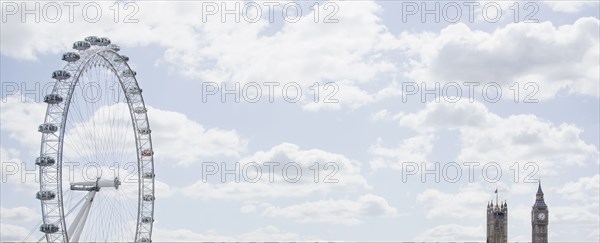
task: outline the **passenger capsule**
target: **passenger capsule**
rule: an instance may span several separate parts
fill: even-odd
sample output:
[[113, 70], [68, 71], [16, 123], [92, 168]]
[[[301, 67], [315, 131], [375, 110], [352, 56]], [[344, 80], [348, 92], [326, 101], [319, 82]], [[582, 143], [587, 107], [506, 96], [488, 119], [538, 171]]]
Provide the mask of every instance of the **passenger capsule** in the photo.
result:
[[85, 38], [85, 41], [89, 42], [92, 45], [98, 45], [100, 41], [100, 38], [96, 36], [89, 36]]
[[144, 107], [135, 107], [133, 111], [138, 114], [141, 114], [147, 112], [147, 109]]
[[100, 39], [99, 37], [98, 44], [100, 46], [106, 46], [110, 44], [111, 44], [111, 43], [110, 39], [109, 39], [105, 37], [101, 37]]
[[112, 44], [108, 45], [109, 48], [116, 52], [120, 51], [120, 47], [118, 45], [114, 44]]
[[48, 123], [45, 123], [38, 126], [38, 132], [45, 133], [53, 133], [57, 131], [58, 129], [58, 127], [56, 125]]
[[138, 129], [138, 132], [141, 134], [146, 135], [151, 133], [151, 130], [147, 128], [142, 128]]
[[53, 224], [42, 224], [40, 227], [40, 231], [47, 234], [52, 233], [56, 233], [59, 229], [59, 227]]
[[40, 191], [36, 193], [36, 198], [40, 200], [51, 200], [55, 198], [56, 196], [55, 192], [51, 191]]
[[50, 104], [57, 104], [63, 101], [63, 99], [60, 95], [56, 94], [49, 94], [44, 97], [44, 102]]
[[142, 150], [141, 155], [144, 156], [151, 156], [153, 155], [153, 151], [149, 149], [144, 149], [146, 150]]
[[115, 58], [114, 61], [119, 62], [127, 62], [129, 61], [129, 57], [125, 55], [120, 55], [120, 56]]
[[127, 87], [127, 92], [131, 94], [138, 94], [142, 93], [142, 89], [141, 89], [137, 87], [129, 87], [128, 89]]
[[89, 42], [85, 41], [78, 41], [73, 44], [73, 49], [81, 51], [89, 49], [91, 46], [91, 44]]
[[54, 164], [55, 164], [56, 160], [52, 157], [47, 156], [44, 156], [36, 158], [35, 164], [39, 166], [50, 166]]
[[155, 197], [152, 195], [144, 195], [143, 198], [144, 201], [154, 201]]
[[151, 172], [146, 172], [143, 174], [143, 178], [147, 179], [151, 179], [155, 177], [155, 174]]
[[80, 59], [80, 55], [76, 53], [72, 52], [68, 52], [63, 54], [62, 59], [63, 61], [72, 62], [78, 61]]
[[154, 222], [153, 218], [151, 217], [143, 217], [142, 219], [142, 223], [150, 223]]
[[64, 70], [57, 70], [52, 73], [52, 78], [58, 80], [63, 80], [67, 79], [71, 77], [70, 73]]
[[126, 77], [134, 77], [136, 74], [136, 72], [132, 70], [124, 70], [122, 73], [123, 76]]

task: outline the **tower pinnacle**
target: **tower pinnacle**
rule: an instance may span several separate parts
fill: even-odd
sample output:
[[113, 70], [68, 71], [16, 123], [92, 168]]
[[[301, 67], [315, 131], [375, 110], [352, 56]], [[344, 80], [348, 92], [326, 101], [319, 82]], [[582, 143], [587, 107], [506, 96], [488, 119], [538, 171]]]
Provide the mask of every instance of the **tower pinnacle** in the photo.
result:
[[538, 184], [538, 189], [536, 195], [536, 201], [534, 206], [546, 206], [544, 199], [544, 194], [541, 187], [541, 181], [539, 181]]

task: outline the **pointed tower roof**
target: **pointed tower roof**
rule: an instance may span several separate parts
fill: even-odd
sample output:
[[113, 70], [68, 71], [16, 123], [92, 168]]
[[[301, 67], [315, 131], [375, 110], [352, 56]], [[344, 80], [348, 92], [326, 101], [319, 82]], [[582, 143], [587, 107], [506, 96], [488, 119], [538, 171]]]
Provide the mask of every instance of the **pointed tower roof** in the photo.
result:
[[547, 205], [545, 203], [544, 198], [544, 194], [541, 187], [541, 179], [538, 183], [538, 189], [536, 195], [536, 203], [535, 201], [534, 208], [535, 206], [542, 207], [546, 207]]

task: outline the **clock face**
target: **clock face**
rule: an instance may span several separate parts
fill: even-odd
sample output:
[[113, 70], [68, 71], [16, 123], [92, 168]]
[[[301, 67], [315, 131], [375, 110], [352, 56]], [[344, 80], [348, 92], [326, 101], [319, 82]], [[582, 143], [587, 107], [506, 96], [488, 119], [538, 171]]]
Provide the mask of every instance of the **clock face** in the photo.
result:
[[539, 213], [538, 215], [538, 219], [541, 220], [545, 220], [546, 215], [543, 213]]

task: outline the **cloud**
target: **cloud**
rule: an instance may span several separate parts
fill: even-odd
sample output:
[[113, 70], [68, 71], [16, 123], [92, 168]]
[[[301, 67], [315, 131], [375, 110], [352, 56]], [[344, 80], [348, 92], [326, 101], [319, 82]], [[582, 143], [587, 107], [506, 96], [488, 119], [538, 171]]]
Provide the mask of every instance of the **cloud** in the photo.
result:
[[26, 207], [20, 207], [10, 208], [0, 207], [0, 210], [1, 214], [0, 219], [5, 222], [8, 221], [12, 221], [29, 222], [34, 221], [40, 218], [36, 212], [36, 211]]
[[176, 164], [181, 165], [187, 165], [202, 162], [209, 158], [213, 158], [218, 156], [239, 157], [240, 153], [246, 150], [247, 140], [243, 138], [234, 130], [226, 130], [218, 128], [205, 128], [200, 124], [190, 119], [186, 115], [177, 112], [162, 110], [155, 108], [149, 108], [148, 115], [150, 121], [156, 157], [164, 161], [171, 161]]
[[382, 109], [370, 115], [370, 120], [375, 122], [376, 121], [381, 121], [390, 120], [391, 118], [391, 112], [386, 109]]
[[[301, 150], [299, 146], [288, 143], [282, 143], [266, 151], [257, 151], [252, 155], [240, 160], [239, 170], [239, 183], [234, 180], [233, 176], [229, 176], [223, 183], [204, 182], [200, 180], [189, 186], [182, 188], [182, 193], [188, 197], [200, 199], [233, 200], [243, 200], [288, 197], [304, 197], [318, 194], [322, 195], [333, 192], [350, 191], [370, 188], [366, 180], [361, 174], [358, 162], [350, 159], [342, 155], [317, 149]], [[315, 162], [319, 163], [319, 177], [314, 176], [315, 170]], [[221, 178], [221, 173], [224, 168], [219, 164], [220, 169], [214, 177]], [[244, 179], [253, 177], [256, 175], [260, 175], [256, 181]], [[282, 176], [287, 164], [291, 166], [287, 168], [286, 177]], [[230, 163], [227, 168], [231, 171], [235, 166]], [[278, 163], [270, 168], [268, 162]], [[301, 176], [297, 177], [298, 167], [301, 172]], [[261, 173], [255, 174], [258, 167]], [[326, 167], [329, 162], [333, 163]], [[269, 182], [271, 176], [273, 181]], [[247, 170], [243, 168], [251, 168]]]
[[564, 186], [557, 190], [564, 198], [570, 200], [574, 200], [584, 202], [599, 202], [598, 194], [600, 193], [600, 175], [597, 174], [591, 177], [580, 177], [577, 181], [564, 184]]
[[252, 213], [256, 212], [257, 208], [255, 205], [245, 205], [241, 207], [240, 210], [241, 213], [246, 213], [244, 214]]
[[38, 177], [39, 179], [39, 171], [37, 170], [32, 162], [26, 162], [21, 159], [19, 150], [0, 146], [0, 168], [2, 183], [6, 182], [10, 184], [9, 188], [20, 192], [24, 191], [30, 193], [35, 192], [39, 190]]
[[598, 196], [600, 192], [599, 179], [599, 174], [587, 177], [579, 177], [577, 180], [564, 183], [561, 187], [554, 189], [555, 193], [559, 195], [565, 204], [553, 206], [549, 204], [550, 210], [551, 222], [555, 222], [559, 225], [574, 227], [584, 232], [588, 232], [588, 239], [593, 240], [598, 239], [598, 229], [600, 225], [600, 220], [598, 216], [600, 211], [599, 200]]
[[362, 223], [361, 217], [393, 217], [397, 215], [397, 209], [389, 205], [385, 198], [371, 194], [367, 194], [362, 196], [355, 201], [349, 200], [322, 200], [282, 207], [270, 206], [265, 208], [261, 215], [271, 217], [281, 217], [293, 219], [300, 223], [325, 223], [349, 225], [356, 225]]
[[[600, 62], [599, 20], [592, 17], [585, 17], [579, 19], [570, 25], [554, 26], [551, 22], [533, 23], [512, 23], [497, 29], [490, 33], [472, 29], [462, 23], [449, 25], [438, 33], [425, 32], [421, 33], [402, 32], [399, 37], [406, 48], [407, 54], [413, 57], [410, 62], [411, 70], [406, 73], [409, 78], [422, 82], [497, 82], [503, 86], [505, 92], [503, 97], [512, 99], [512, 92], [508, 87], [518, 81], [523, 89], [526, 82], [536, 82], [539, 88], [535, 98], [544, 99], [553, 98], [561, 89], [572, 93], [599, 97], [599, 78], [597, 68]], [[530, 93], [525, 91], [522, 96]]]
[[361, 85], [352, 84], [352, 82], [344, 81], [336, 83], [337, 89], [330, 88], [326, 90], [321, 90], [319, 96], [321, 100], [318, 102], [311, 102], [310, 99], [305, 99], [305, 102], [302, 106], [303, 109], [308, 111], [331, 110], [338, 110], [344, 107], [348, 107], [351, 109], [355, 109], [368, 104], [377, 102], [392, 97], [401, 95], [402, 93], [401, 89], [397, 83], [393, 82], [389, 84], [385, 87], [377, 91], [372, 93], [361, 88]]
[[592, 230], [588, 235], [589, 238], [591, 239], [600, 240], [600, 229], [596, 228]]
[[5, 241], [20, 241], [26, 238], [30, 231], [23, 227], [10, 224], [0, 223], [0, 240], [4, 242]]
[[[18, 163], [22, 160], [19, 159], [20, 154], [18, 150], [10, 148], [5, 148], [0, 146], [0, 162], [4, 164], [9, 162], [13, 163]], [[3, 179], [4, 180], [6, 172], [2, 172]], [[6, 166], [2, 166], [0, 169], [4, 170]]]
[[[382, 8], [373, 1], [337, 1], [330, 4], [340, 9], [334, 15], [337, 23], [315, 23], [313, 16], [318, 15], [304, 6], [304, 16], [296, 23], [281, 21], [270, 25], [266, 12], [256, 24], [245, 21], [234, 22], [233, 17], [222, 23], [219, 13], [203, 22], [201, 16], [204, 11], [202, 2], [180, 2], [176, 4], [164, 2], [134, 2], [139, 11], [134, 14], [139, 23], [115, 23], [109, 13], [96, 23], [88, 23], [77, 14], [73, 24], [64, 15], [58, 23], [28, 21], [22, 24], [19, 16], [8, 16], [8, 23], [3, 23], [1, 53], [12, 58], [34, 60], [40, 55], [68, 50], [71, 43], [88, 35], [102, 35], [111, 37], [115, 43], [128, 47], [156, 45], [165, 49], [161, 62], [169, 65], [169, 70], [187, 77], [207, 82], [238, 82], [243, 84], [250, 82], [276, 82], [280, 84], [274, 94], [280, 94], [282, 84], [293, 82], [301, 84], [306, 89], [315, 83], [337, 82], [341, 85], [339, 95], [344, 97], [338, 104], [312, 103], [307, 99], [303, 100], [304, 109], [314, 111], [321, 109], [337, 109], [341, 106], [355, 107], [379, 100], [389, 95], [388, 88], [370, 94], [362, 85], [382, 76], [388, 76], [396, 72], [396, 66], [386, 53], [397, 46], [396, 39], [382, 22], [380, 15]], [[112, 2], [99, 2], [100, 8], [110, 13]], [[228, 8], [233, 8], [233, 4], [237, 3], [243, 6], [246, 2], [224, 1]], [[61, 28], [66, 24], [70, 25], [68, 29]], [[274, 11], [281, 12], [281, 5]], [[263, 9], [269, 8], [259, 2]], [[77, 10], [82, 10], [82, 2]], [[323, 17], [323, 10], [318, 16]]]
[[552, 216], [551, 220], [558, 223], [573, 224], [580, 224], [584, 223], [593, 224], [599, 227], [600, 223], [598, 216], [598, 203], [591, 203], [589, 204], [581, 204], [566, 206], [556, 206], [551, 208], [550, 216]]
[[476, 226], [474, 227], [455, 224], [448, 224], [446, 225], [440, 225], [424, 231], [418, 235], [415, 239], [417, 241], [424, 241], [428, 242], [439, 241], [483, 241], [485, 233], [484, 226]]
[[562, 168], [575, 165], [582, 166], [588, 163], [597, 162], [599, 151], [593, 144], [586, 143], [580, 136], [582, 130], [573, 124], [564, 123], [557, 125], [531, 114], [510, 115], [506, 117], [502, 117], [489, 111], [482, 103], [463, 100], [456, 103], [442, 102], [429, 102], [423, 110], [413, 113], [402, 114], [398, 119], [401, 126], [408, 127], [423, 133], [429, 133], [444, 129], [460, 131], [461, 148], [456, 160], [461, 161], [496, 162], [503, 166], [508, 166], [516, 162], [535, 162], [539, 167], [540, 173], [554, 174], [557, 168]]
[[[151, 126], [155, 158], [171, 162], [178, 165], [187, 165], [200, 162], [204, 159], [219, 156], [239, 157], [241, 152], [246, 150], [247, 140], [243, 138], [234, 130], [228, 130], [217, 128], [207, 128], [192, 120], [182, 113], [148, 107], [148, 117]], [[70, 113], [69, 120], [65, 133], [64, 147], [66, 156], [64, 161], [81, 161], [82, 157], [86, 157], [84, 161], [95, 161], [100, 155], [124, 163], [127, 158], [131, 160], [135, 159], [135, 146], [133, 138], [133, 130], [126, 124], [131, 124], [127, 106], [123, 102], [111, 105], [102, 106], [94, 110], [85, 111], [90, 117], [76, 116], [83, 111], [77, 110], [80, 105], [70, 107], [78, 111]], [[41, 135], [37, 131], [37, 126], [43, 122], [45, 111], [45, 104], [33, 103], [30, 99], [23, 103], [16, 98], [9, 97], [7, 103], [2, 106], [2, 130], [7, 132], [13, 138], [32, 149], [39, 149]]]
[[392, 148], [384, 147], [381, 139], [378, 139], [377, 143], [370, 147], [369, 151], [374, 157], [370, 162], [371, 168], [374, 170], [389, 168], [400, 170], [403, 162], [414, 162], [418, 163], [427, 161], [427, 157], [431, 152], [433, 148], [432, 142], [436, 138], [432, 135], [423, 134], [408, 138], [404, 140], [396, 147]]
[[[191, 70], [188, 75], [200, 77], [204, 80], [220, 82], [227, 80], [245, 82], [258, 80], [288, 82], [292, 81], [310, 85], [316, 82], [350, 80], [362, 82], [367, 81], [379, 74], [395, 70], [392, 63], [381, 56], [382, 51], [392, 47], [393, 37], [382, 23], [378, 14], [381, 10], [380, 6], [373, 1], [359, 3], [347, 2], [334, 2], [344, 11], [339, 11], [335, 16], [340, 22], [332, 24], [314, 23], [312, 18], [302, 18], [296, 23], [286, 23], [273, 35], [261, 35], [267, 26], [266, 19], [257, 24], [250, 24], [243, 22], [238, 24], [210, 22], [200, 27], [201, 38], [194, 47], [185, 49], [174, 46], [167, 53], [166, 61], [179, 64], [184, 70]], [[214, 61], [214, 65], [204, 65]]]
[[558, 12], [570, 13], [574, 13], [587, 9], [587, 8], [592, 9], [597, 9], [598, 7], [598, 3], [593, 1], [585, 1], [571, 0], [568, 0], [564, 1], [543, 1], [544, 3], [545, 4], [549, 6], [553, 11]]
[[[425, 215], [427, 219], [439, 219], [439, 218], [464, 220], [465, 219], [483, 219], [485, 215], [484, 213], [483, 206], [487, 204], [491, 194], [490, 191], [486, 192], [482, 186], [478, 184], [468, 184], [468, 185], [459, 189], [458, 192], [453, 193], [449, 193], [434, 189], [427, 189], [420, 193], [416, 197], [416, 202], [424, 207], [427, 211]], [[473, 208], [482, 208], [482, 210], [473, 210]]]
[[173, 188], [166, 183], [155, 179], [154, 184], [154, 192], [157, 198], [167, 198], [172, 196], [176, 193], [176, 189], [174, 188]]
[[399, 114], [397, 117], [401, 126], [408, 127], [420, 132], [433, 132], [442, 129], [451, 129], [455, 130], [482, 127], [495, 121], [489, 119], [498, 119], [495, 115], [490, 113], [483, 103], [475, 102], [472, 103], [462, 100], [456, 103], [444, 102], [431, 102], [427, 103], [425, 108], [415, 113]]
[[263, 227], [245, 233], [237, 234], [221, 234], [213, 230], [200, 233], [198, 233], [188, 229], [164, 229], [160, 227], [156, 227], [153, 232], [153, 240], [159, 242], [232, 242], [241, 241], [245, 242], [250, 241], [262, 242], [267, 241], [280, 241], [285, 242], [298, 241], [321, 241], [316, 238], [309, 236], [305, 236], [290, 232], [283, 231], [276, 227], [271, 225]]
[[2, 102], [2, 109], [0, 109], [0, 129], [8, 134], [13, 139], [30, 150], [29, 152], [38, 152], [41, 139], [41, 135], [37, 130], [38, 125], [43, 123], [47, 105], [44, 103], [38, 103], [28, 98], [21, 99], [21, 94], [6, 97], [6, 102]]

